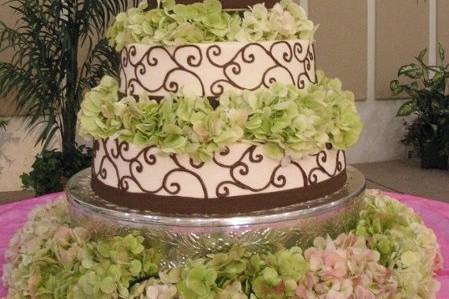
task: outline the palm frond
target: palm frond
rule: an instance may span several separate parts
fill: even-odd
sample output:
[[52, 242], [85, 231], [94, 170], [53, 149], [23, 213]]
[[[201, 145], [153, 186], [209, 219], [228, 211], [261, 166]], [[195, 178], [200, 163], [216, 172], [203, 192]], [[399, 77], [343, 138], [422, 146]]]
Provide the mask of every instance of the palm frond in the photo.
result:
[[[18, 109], [28, 114], [27, 124], [30, 129], [40, 129], [37, 140], [46, 147], [57, 133], [61, 135], [64, 149], [75, 144], [76, 116], [84, 90], [97, 84], [104, 74], [116, 75], [119, 61], [118, 56], [103, 38], [106, 29], [114, 16], [128, 7], [128, 0], [38, 0], [11, 0], [7, 2], [18, 17], [16, 28], [12, 28], [0, 21], [0, 52], [11, 48], [14, 52], [9, 62], [0, 62], [0, 96], [15, 94]], [[80, 63], [79, 47], [85, 43], [88, 48], [88, 57]], [[133, 4], [137, 5], [138, 0], [132, 0]]]
[[85, 89], [94, 87], [98, 83], [99, 79], [105, 75], [109, 75], [114, 77], [118, 77], [119, 59], [119, 55], [115, 51], [115, 50], [108, 45], [108, 41], [106, 39], [102, 39], [93, 47], [86, 59], [81, 69], [81, 78], [79, 82], [78, 89], [79, 92], [83, 92]]
[[7, 49], [12, 47], [16, 47], [20, 45], [22, 41], [21, 38], [20, 34], [15, 30], [6, 25], [5, 23], [0, 20], [0, 52], [2, 52]]
[[[76, 1], [78, 14], [77, 18], [81, 36], [85, 39], [87, 35], [95, 35], [100, 36], [104, 35], [107, 27], [115, 15], [124, 10], [128, 7], [128, 0], [106, 0], [102, 1], [94, 0], [79, 0], [81, 1]], [[138, 1], [133, 0], [134, 3]]]

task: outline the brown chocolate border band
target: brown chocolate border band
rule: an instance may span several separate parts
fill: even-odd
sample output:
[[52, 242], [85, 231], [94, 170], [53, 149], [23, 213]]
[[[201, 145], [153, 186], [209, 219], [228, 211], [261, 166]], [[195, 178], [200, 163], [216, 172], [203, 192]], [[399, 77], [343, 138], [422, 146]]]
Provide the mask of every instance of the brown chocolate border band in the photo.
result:
[[239, 196], [223, 198], [213, 198], [207, 199], [173, 196], [163, 196], [145, 193], [132, 193], [115, 188], [107, 185], [95, 178], [92, 178], [91, 184], [95, 193], [104, 199], [117, 205], [129, 208], [143, 211], [148, 210], [156, 213], [171, 214], [182, 214], [186, 215], [197, 214], [218, 214], [222, 215], [252, 212], [260, 210], [265, 210], [283, 207], [319, 198], [333, 193], [339, 190], [345, 185], [347, 178], [346, 169], [338, 175], [323, 182], [309, 186], [282, 191]]

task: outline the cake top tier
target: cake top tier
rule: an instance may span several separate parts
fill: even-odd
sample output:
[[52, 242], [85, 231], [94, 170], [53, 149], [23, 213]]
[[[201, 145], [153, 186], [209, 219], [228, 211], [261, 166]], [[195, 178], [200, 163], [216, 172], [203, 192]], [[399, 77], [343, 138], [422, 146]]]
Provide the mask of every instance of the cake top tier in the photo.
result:
[[290, 0], [283, 0], [267, 8], [263, 2], [247, 8], [243, 13], [225, 11], [219, 0], [207, 0], [190, 4], [177, 4], [172, 0], [161, 0], [159, 8], [149, 9], [146, 2], [119, 15], [109, 31], [110, 43], [121, 51], [120, 92], [127, 95], [139, 95], [147, 92], [151, 98], [159, 99], [171, 93], [187, 92], [193, 95], [217, 98], [226, 90], [255, 90], [261, 87], [270, 87], [275, 81], [293, 85], [300, 89], [315, 81], [315, 58], [313, 44], [311, 40], [315, 28], [312, 22], [308, 20], [304, 11], [300, 6]]

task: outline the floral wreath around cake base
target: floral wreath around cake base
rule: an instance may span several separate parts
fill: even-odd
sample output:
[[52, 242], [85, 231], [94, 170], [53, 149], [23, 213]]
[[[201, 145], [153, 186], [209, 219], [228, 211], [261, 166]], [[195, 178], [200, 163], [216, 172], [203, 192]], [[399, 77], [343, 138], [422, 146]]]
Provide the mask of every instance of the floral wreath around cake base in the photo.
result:
[[184, 266], [164, 272], [159, 269], [160, 256], [155, 250], [145, 247], [144, 240], [140, 235], [117, 236], [109, 239], [96, 239], [84, 228], [72, 226], [69, 221], [67, 205], [61, 200], [35, 210], [26, 224], [13, 238], [6, 256], [7, 262], [3, 279], [9, 290], [8, 298], [139, 298], [162, 299], [177, 298], [192, 299], [196, 298], [225, 299], [262, 298], [266, 299], [303, 298], [434, 298], [440, 284], [433, 278], [434, 272], [441, 267], [442, 259], [435, 235], [411, 209], [378, 191], [371, 190], [366, 193], [366, 207], [361, 211], [359, 221], [355, 230], [340, 235], [334, 240], [325, 236], [316, 238], [312, 246], [304, 250], [298, 247], [257, 254], [245, 252], [243, 248], [233, 248], [229, 252], [212, 254], [189, 262]]

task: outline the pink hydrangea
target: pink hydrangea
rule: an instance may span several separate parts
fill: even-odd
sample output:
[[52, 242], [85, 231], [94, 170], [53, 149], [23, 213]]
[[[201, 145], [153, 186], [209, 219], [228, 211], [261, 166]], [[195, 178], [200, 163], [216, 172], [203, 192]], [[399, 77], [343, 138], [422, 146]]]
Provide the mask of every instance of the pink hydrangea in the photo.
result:
[[299, 283], [296, 292], [297, 297], [301, 299], [354, 299], [389, 298], [394, 295], [397, 288], [396, 283], [391, 274], [390, 270], [379, 264], [379, 253], [366, 247], [365, 239], [357, 236], [352, 234], [342, 234], [334, 242], [330, 237], [325, 238], [316, 238], [314, 242], [314, 246], [306, 250], [304, 254], [306, 259], [309, 263], [310, 267], [305, 279]]

